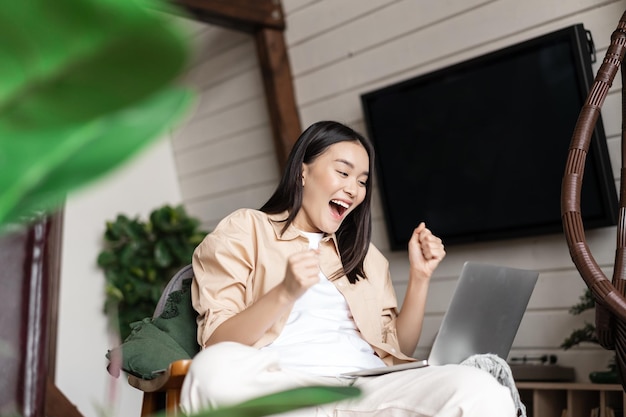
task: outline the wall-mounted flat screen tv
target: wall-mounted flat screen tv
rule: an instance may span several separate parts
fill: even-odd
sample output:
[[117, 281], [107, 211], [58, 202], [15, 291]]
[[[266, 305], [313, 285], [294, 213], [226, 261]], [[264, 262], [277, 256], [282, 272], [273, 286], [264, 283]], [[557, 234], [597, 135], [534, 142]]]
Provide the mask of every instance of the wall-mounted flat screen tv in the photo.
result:
[[[391, 249], [404, 250], [414, 227], [422, 221], [447, 244], [464, 243], [562, 232], [560, 209], [561, 183], [574, 126], [594, 78], [590, 63], [594, 52], [591, 35], [580, 23], [479, 57], [364, 94], [361, 98], [367, 130], [377, 152], [377, 173]], [[586, 165], [581, 198], [581, 212], [586, 229], [616, 224], [617, 198], [602, 121], [598, 119]]]

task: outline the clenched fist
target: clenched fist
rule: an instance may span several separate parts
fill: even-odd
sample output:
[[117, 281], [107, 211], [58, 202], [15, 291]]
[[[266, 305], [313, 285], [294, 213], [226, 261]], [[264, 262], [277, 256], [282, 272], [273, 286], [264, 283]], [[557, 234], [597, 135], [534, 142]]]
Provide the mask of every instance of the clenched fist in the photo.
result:
[[319, 282], [319, 275], [320, 271], [319, 262], [319, 250], [307, 250], [307, 251], [296, 253], [288, 258], [286, 271], [284, 280], [282, 284], [291, 298], [295, 300], [304, 294], [307, 289]]

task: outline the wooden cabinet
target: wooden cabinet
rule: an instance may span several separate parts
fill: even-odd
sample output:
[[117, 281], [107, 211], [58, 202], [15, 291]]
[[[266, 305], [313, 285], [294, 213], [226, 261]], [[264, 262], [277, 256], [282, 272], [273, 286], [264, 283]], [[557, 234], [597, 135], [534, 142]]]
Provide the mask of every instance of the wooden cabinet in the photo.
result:
[[568, 383], [534, 382], [518, 382], [517, 385], [521, 400], [525, 404], [528, 417], [624, 417], [624, 406], [626, 398], [621, 385], [617, 384]]

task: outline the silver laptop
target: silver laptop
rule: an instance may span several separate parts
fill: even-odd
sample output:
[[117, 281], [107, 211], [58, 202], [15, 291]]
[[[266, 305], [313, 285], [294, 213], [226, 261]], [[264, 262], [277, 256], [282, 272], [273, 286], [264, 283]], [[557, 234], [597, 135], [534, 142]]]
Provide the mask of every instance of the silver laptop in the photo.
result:
[[378, 375], [396, 371], [421, 367], [429, 365], [457, 364], [475, 354], [493, 353], [506, 360], [539, 275], [536, 271], [470, 262], [466, 262], [462, 269], [459, 280], [434, 342], [428, 359], [394, 366], [364, 370], [342, 374], [349, 377]]

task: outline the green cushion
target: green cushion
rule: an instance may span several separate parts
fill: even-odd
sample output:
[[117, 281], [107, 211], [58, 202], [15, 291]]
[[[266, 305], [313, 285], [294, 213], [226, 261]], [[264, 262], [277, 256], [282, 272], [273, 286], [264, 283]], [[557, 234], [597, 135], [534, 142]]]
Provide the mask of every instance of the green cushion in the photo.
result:
[[190, 289], [191, 279], [187, 279], [182, 282], [182, 289], [171, 293], [168, 298], [162, 313], [156, 318], [146, 318], [141, 321], [131, 324], [132, 332], [120, 346], [108, 351], [106, 356], [111, 362], [108, 372], [115, 374], [114, 363], [121, 354], [119, 367], [126, 372], [145, 379], [151, 379], [167, 368], [170, 363], [177, 360], [193, 358], [200, 348], [197, 342], [197, 336], [196, 313], [191, 304], [191, 293]]

